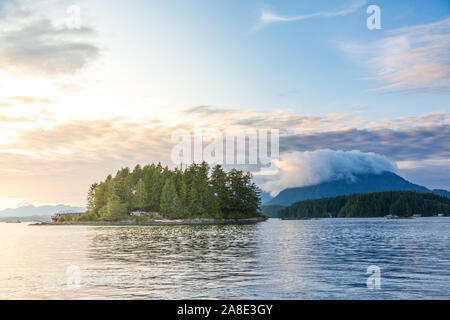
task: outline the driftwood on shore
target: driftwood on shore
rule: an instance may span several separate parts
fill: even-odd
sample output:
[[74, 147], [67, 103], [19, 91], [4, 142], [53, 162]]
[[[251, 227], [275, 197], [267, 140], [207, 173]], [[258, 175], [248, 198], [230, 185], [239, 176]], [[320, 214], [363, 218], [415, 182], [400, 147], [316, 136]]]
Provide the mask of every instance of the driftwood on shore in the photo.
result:
[[252, 217], [254, 218], [234, 219], [218, 219], [208, 218], [186, 219], [164, 220], [155, 220], [139, 221], [135, 220], [113, 221], [101, 221], [79, 222], [63, 222], [59, 223], [51, 222], [42, 222], [31, 225], [34, 226], [129, 226], [140, 225], [144, 226], [149, 225], [196, 225], [224, 224], [248, 224], [260, 222], [267, 220], [265, 217]]

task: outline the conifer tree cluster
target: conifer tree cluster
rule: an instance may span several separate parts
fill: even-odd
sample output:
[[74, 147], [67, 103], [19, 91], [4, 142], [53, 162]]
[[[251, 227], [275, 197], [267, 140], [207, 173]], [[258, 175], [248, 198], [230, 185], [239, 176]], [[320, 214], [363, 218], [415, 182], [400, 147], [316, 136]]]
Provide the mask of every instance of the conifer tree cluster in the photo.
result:
[[172, 170], [159, 164], [153, 164], [142, 167], [138, 164], [132, 172], [129, 168], [124, 168], [118, 171], [115, 177], [109, 176], [102, 183], [94, 183], [89, 190], [87, 200], [88, 212], [84, 215], [83, 220], [108, 220], [115, 221], [127, 218], [131, 211], [158, 212], [165, 218], [172, 219], [205, 218], [248, 218], [260, 215], [260, 203], [259, 190], [252, 180], [252, 174], [233, 169], [226, 173], [219, 164], [211, 169], [207, 163], [193, 164], [184, 169], [176, 169]]

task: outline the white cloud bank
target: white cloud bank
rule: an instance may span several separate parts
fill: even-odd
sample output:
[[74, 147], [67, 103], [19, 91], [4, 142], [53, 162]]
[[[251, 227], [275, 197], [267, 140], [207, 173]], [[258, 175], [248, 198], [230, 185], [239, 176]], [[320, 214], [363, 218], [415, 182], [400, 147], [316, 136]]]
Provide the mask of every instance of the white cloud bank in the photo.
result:
[[327, 149], [321, 150], [302, 152], [295, 152], [282, 154], [277, 164], [279, 169], [278, 174], [273, 176], [267, 176], [262, 179], [268, 179], [261, 184], [263, 190], [275, 196], [281, 191], [287, 188], [301, 187], [318, 184], [322, 182], [333, 180], [337, 178], [342, 178], [353, 179], [355, 174], [374, 173], [380, 173], [384, 171], [397, 171], [397, 167], [384, 156], [374, 153], [365, 153], [357, 150], [351, 151], [338, 151]]

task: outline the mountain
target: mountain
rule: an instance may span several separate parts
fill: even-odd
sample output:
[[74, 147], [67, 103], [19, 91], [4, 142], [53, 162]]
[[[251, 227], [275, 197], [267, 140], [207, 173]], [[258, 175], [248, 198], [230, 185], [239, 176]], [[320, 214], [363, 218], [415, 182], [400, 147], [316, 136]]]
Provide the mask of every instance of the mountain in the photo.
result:
[[62, 205], [51, 205], [39, 206], [27, 205], [16, 208], [12, 208], [6, 209], [0, 211], [0, 217], [20, 217], [43, 216], [49, 216], [61, 211], [83, 212], [87, 209], [82, 207], [77, 207]]
[[261, 191], [260, 193], [261, 203], [264, 204], [265, 204], [272, 200], [273, 198], [270, 193], [262, 191], [263, 190], [259, 190]]
[[394, 173], [386, 171], [380, 174], [363, 174], [355, 175], [353, 179], [340, 179], [321, 183], [316, 185], [304, 187], [285, 189], [264, 205], [279, 205], [286, 206], [296, 202], [313, 199], [326, 198], [330, 198], [343, 195], [349, 195], [359, 193], [367, 193], [387, 191], [403, 191], [410, 190], [424, 192], [432, 192], [449, 197], [450, 192], [443, 190], [431, 190], [425, 187], [410, 182], [399, 176]]

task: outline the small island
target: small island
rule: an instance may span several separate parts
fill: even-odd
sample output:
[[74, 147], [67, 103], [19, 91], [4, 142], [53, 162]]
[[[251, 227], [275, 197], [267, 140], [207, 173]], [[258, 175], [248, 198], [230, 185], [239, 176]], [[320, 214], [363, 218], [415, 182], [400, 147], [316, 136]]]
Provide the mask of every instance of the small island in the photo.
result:
[[450, 198], [432, 193], [428, 193], [413, 191], [387, 191], [371, 193], [347, 195], [330, 198], [324, 198], [312, 200], [307, 200], [295, 203], [288, 207], [281, 207], [273, 206], [269, 208], [271, 213], [276, 212], [279, 218], [287, 219], [334, 218], [379, 217], [397, 217], [401, 218], [416, 217], [446, 216], [450, 215]]
[[266, 219], [261, 213], [260, 204], [260, 192], [256, 184], [252, 182], [252, 175], [239, 170], [233, 169], [228, 172], [224, 171], [220, 165], [216, 165], [211, 169], [207, 162], [199, 164], [193, 164], [183, 169], [176, 168], [172, 170], [159, 164], [153, 164], [144, 166], [136, 165], [132, 171], [128, 168], [121, 168], [114, 177], [110, 175], [102, 182], [92, 184], [88, 191], [87, 202], [87, 211], [83, 213], [75, 213], [55, 214], [52, 218], [54, 225], [135, 225], [186, 224], [197, 224], [252, 223], [262, 221]]

